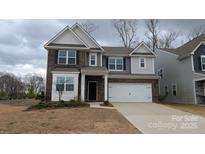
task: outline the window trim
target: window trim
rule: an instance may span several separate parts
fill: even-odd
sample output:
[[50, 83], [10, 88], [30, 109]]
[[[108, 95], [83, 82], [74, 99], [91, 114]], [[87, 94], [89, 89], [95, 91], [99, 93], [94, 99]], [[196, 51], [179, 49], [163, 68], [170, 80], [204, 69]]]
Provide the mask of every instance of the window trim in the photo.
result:
[[[177, 88], [177, 84], [172, 84], [172, 96], [177, 96]], [[175, 86], [176, 88], [176, 95], [173, 94], [174, 89], [173, 86]]]
[[[56, 92], [58, 92], [56, 87], [57, 83], [57, 82], [58, 77], [60, 77], [64, 78], [64, 84], [63, 82], [64, 89], [63, 87], [63, 92], [74, 92], [75, 88], [75, 84], [74, 77], [72, 76], [56, 76], [55, 89]], [[66, 85], [73, 85], [73, 90], [69, 91], [66, 90]], [[68, 84], [66, 80], [66, 78], [72, 78], [73, 82], [73, 84]]]
[[[89, 66], [97, 66], [97, 53], [89, 53]], [[95, 64], [91, 64], [91, 56], [94, 55], [95, 57]]]
[[[108, 67], [109, 71], [123, 71], [124, 69], [124, 58], [122, 57], [108, 57]], [[121, 59], [122, 61], [122, 69], [117, 69], [117, 59]], [[115, 59], [115, 63], [114, 66], [115, 64], [115, 69], [111, 69], [110, 66], [110, 59]]]
[[202, 58], [205, 58], [205, 55], [202, 55], [200, 56], [201, 60], [201, 70], [204, 71], [205, 71], [205, 67], [203, 70], [203, 64], [205, 64], [205, 63], [202, 62]]
[[[77, 63], [77, 51], [75, 50], [65, 50], [61, 49], [59, 50], [58, 51], [58, 64], [65, 65], [76, 65]], [[59, 63], [59, 59], [60, 58], [59, 54], [60, 56], [59, 52], [61, 51], [65, 51], [66, 53], [66, 63]], [[68, 59], [70, 58], [75, 58], [75, 63], [73, 64], [68, 64]], [[75, 53], [75, 57], [68, 57], [68, 53], [71, 51], [74, 51]]]
[[[146, 58], [142, 57], [139, 57], [139, 68], [141, 69], [145, 69], [146, 67]], [[144, 67], [141, 67], [141, 60], [144, 59]]]
[[[59, 62], [60, 54], [59, 54], [61, 51], [65, 51], [66, 53], [65, 59], [66, 59], [66, 64], [67, 62], [67, 51], [65, 50], [58, 50], [58, 60], [58, 64], [60, 64], [64, 65], [65, 63], [61, 63]], [[61, 58], [62, 58], [62, 57], [61, 56]]]

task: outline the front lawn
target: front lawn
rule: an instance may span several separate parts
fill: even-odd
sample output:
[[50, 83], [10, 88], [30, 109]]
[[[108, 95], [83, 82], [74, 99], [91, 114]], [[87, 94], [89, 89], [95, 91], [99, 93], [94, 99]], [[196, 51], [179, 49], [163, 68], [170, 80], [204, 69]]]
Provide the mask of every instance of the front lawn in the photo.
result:
[[176, 109], [177, 109], [187, 112], [198, 115], [203, 116], [205, 116], [205, 105], [201, 105], [189, 104], [179, 104], [173, 103], [169, 103], [167, 104], [162, 104], [164, 105], [168, 105], [166, 106], [172, 107]]
[[68, 108], [52, 109], [47, 110], [47, 109], [28, 111], [24, 111], [28, 108], [28, 104], [24, 105], [17, 105], [14, 103], [10, 104], [0, 103], [0, 133], [140, 133], [140, 131], [138, 130], [123, 117], [117, 110], [113, 109], [101, 109], [85, 107]]

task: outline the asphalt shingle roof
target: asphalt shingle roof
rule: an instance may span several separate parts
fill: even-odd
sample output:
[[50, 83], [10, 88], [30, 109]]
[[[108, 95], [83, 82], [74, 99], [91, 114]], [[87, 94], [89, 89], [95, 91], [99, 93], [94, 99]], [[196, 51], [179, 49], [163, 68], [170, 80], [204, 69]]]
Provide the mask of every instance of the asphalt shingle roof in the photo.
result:
[[181, 46], [177, 48], [173, 49], [160, 48], [161, 50], [165, 50], [165, 51], [179, 55], [179, 57], [177, 58], [181, 59], [186, 57], [190, 55], [193, 50], [202, 42], [205, 42], [205, 34], [203, 34], [195, 38]]

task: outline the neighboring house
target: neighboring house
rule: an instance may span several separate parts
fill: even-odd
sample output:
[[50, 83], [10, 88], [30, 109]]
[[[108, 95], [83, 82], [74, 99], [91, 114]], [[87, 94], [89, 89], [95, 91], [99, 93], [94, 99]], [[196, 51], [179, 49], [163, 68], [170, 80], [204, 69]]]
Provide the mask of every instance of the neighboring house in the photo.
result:
[[205, 34], [198, 37], [175, 49], [160, 49], [156, 51], [157, 56], [155, 66], [156, 71], [161, 75], [160, 86], [160, 94], [163, 96], [167, 95], [165, 101], [169, 102], [188, 103], [193, 103], [197, 104], [201, 103], [205, 103]]
[[62, 99], [66, 101], [72, 99], [79, 99], [83, 101], [105, 101], [109, 100], [111, 102], [148, 102], [157, 101], [158, 97], [158, 81], [159, 77], [155, 74], [154, 63], [156, 56], [143, 42], [135, 49], [120, 47], [101, 47], [79, 24], [75, 24], [71, 28], [68, 26], [66, 27], [49, 41], [44, 46], [48, 53], [47, 73], [46, 96], [48, 100], [57, 101], [59, 98], [57, 88], [60, 87], [63, 89]]

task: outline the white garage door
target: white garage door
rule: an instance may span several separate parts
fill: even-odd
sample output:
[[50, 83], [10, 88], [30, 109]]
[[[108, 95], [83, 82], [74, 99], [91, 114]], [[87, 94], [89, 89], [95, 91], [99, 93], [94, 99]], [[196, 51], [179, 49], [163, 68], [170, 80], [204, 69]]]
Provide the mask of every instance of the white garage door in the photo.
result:
[[112, 102], [152, 102], [152, 88], [151, 84], [137, 83], [109, 83], [109, 101]]

